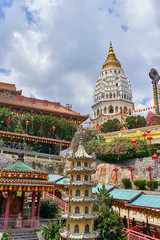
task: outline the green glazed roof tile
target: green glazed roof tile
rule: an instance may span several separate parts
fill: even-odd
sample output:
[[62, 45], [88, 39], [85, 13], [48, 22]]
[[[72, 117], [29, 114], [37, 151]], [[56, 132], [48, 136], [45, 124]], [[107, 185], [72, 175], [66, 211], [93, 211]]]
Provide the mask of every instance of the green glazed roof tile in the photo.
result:
[[148, 195], [143, 195], [145, 194], [141, 195], [126, 205], [129, 205], [127, 206], [132, 205], [145, 207], [156, 208], [160, 208], [160, 196]]
[[114, 189], [110, 191], [110, 195], [113, 196], [113, 199], [117, 199], [126, 201], [130, 201], [134, 198], [140, 194], [142, 194], [142, 192], [137, 190], [133, 190], [119, 189]]
[[6, 169], [11, 170], [21, 170], [32, 171], [36, 171], [34, 169], [30, 167], [25, 163], [21, 161], [18, 161], [12, 165], [9, 166], [5, 168], [4, 169], [8, 170]]

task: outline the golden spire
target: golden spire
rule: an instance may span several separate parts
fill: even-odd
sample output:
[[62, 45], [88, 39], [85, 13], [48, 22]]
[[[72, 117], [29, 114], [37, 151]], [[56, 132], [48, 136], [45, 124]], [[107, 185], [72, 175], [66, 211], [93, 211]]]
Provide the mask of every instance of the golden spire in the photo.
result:
[[115, 54], [113, 50], [112, 43], [110, 42], [109, 52], [106, 60], [104, 64], [103, 65], [103, 70], [104, 68], [113, 67], [120, 67], [121, 69], [121, 64], [120, 63], [116, 58]]

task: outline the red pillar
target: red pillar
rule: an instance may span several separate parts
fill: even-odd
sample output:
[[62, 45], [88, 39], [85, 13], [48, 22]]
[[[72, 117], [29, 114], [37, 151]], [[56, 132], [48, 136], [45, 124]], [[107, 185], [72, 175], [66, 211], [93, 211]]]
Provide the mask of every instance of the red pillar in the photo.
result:
[[25, 193], [26, 192], [22, 191], [22, 195], [21, 206], [21, 214], [23, 215], [24, 202], [25, 198]]
[[32, 198], [31, 211], [30, 215], [31, 223], [31, 227], [33, 227], [33, 222], [35, 207], [35, 197], [36, 193], [34, 190], [32, 193]]
[[37, 221], [39, 219], [40, 207], [40, 206], [41, 192], [38, 192], [37, 203], [36, 216]]
[[146, 216], [146, 223], [148, 227], [148, 216]]
[[128, 210], [128, 229], [130, 228], [129, 224], [130, 226], [129, 215], [129, 207]]
[[9, 212], [10, 208], [11, 195], [11, 191], [8, 191], [8, 196], [6, 206], [5, 216], [4, 227], [4, 231], [6, 231], [8, 223]]

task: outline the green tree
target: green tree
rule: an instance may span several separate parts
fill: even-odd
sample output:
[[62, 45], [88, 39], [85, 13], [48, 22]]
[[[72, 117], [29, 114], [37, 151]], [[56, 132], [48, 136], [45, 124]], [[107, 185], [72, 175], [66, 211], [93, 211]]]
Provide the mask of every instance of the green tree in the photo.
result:
[[113, 197], [109, 194], [104, 185], [103, 185], [101, 189], [98, 189], [98, 194], [97, 192], [98, 200], [95, 204], [94, 202], [94, 210], [97, 211], [98, 209], [99, 213], [99, 217], [97, 221], [96, 223], [95, 221], [95, 229], [100, 229], [101, 231], [100, 238], [98, 239], [103, 240], [105, 240], [126, 239], [125, 235], [122, 230], [123, 229], [123, 225], [119, 217], [118, 212], [114, 211], [112, 205], [113, 207]]
[[101, 131], [102, 132], [104, 133], [109, 132], [117, 131], [117, 125], [116, 124], [121, 122], [117, 119], [112, 119], [114, 120], [109, 119], [108, 121], [102, 124]]
[[55, 218], [55, 217], [59, 210], [58, 205], [59, 204], [55, 201], [46, 199], [44, 199], [40, 201], [40, 217], [45, 218], [46, 218], [50, 219]]
[[32, 119], [32, 124], [33, 132], [34, 136], [40, 136], [40, 131], [41, 121], [41, 117], [38, 115], [34, 115]]
[[[139, 116], [131, 116], [126, 118], [126, 121], [128, 125], [129, 130], [130, 129], [138, 127], [138, 128], [143, 127], [145, 127], [147, 125], [145, 117], [143, 116], [137, 115]], [[135, 120], [139, 120], [138, 121], [136, 124]]]
[[50, 224], [48, 225], [44, 225], [41, 231], [41, 233], [44, 239], [47, 240], [59, 240], [60, 238], [59, 230], [60, 228], [60, 222], [58, 218], [57, 217], [56, 223], [53, 223], [49, 221]]

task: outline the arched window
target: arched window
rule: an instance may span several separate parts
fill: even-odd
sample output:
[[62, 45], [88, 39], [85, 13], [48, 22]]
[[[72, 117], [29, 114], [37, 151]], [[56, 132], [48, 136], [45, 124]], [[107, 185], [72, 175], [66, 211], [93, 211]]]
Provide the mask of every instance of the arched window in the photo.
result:
[[115, 109], [115, 113], [118, 113], [118, 107], [116, 105]]
[[72, 190], [70, 190], [70, 196], [72, 196]]
[[73, 168], [74, 166], [74, 161], [72, 164]]
[[105, 106], [104, 108], [104, 114], [108, 113], [107, 112], [107, 108]]
[[128, 110], [126, 106], [124, 108], [124, 113], [127, 113]]
[[88, 177], [89, 176], [85, 175], [84, 180], [87, 181], [88, 181]]
[[113, 98], [115, 98], [115, 92], [113, 95]]
[[89, 224], [85, 225], [85, 233], [89, 233], [89, 225], [87, 225]]
[[75, 225], [74, 233], [75, 231], [75, 233], [79, 233], [79, 225]]
[[77, 205], [75, 208], [75, 214], [79, 214], [80, 212], [79, 211], [79, 207]]
[[81, 180], [81, 176], [79, 175], [77, 175], [77, 179], [76, 177], [77, 181], [79, 181]]
[[76, 190], [76, 196], [80, 196], [80, 190]]
[[106, 99], [108, 99], [108, 94], [106, 94]]
[[88, 197], [88, 190], [85, 190], [85, 197]]
[[114, 112], [113, 107], [111, 104], [108, 109], [109, 113], [113, 113]]
[[81, 162], [77, 162], [77, 167], [80, 167], [81, 166]]
[[71, 180], [73, 180], [73, 175], [71, 175]]
[[85, 167], [88, 167], [88, 163], [86, 161], [84, 164]]
[[68, 224], [68, 231], [70, 231], [70, 224]]
[[71, 206], [69, 206], [69, 211], [71, 214]]
[[109, 98], [112, 98], [112, 93], [110, 93], [109, 96]]
[[99, 116], [100, 112], [99, 108], [98, 110], [97, 108], [97, 116]]
[[86, 205], [85, 210], [85, 214], [88, 214], [89, 213], [88, 208]]

